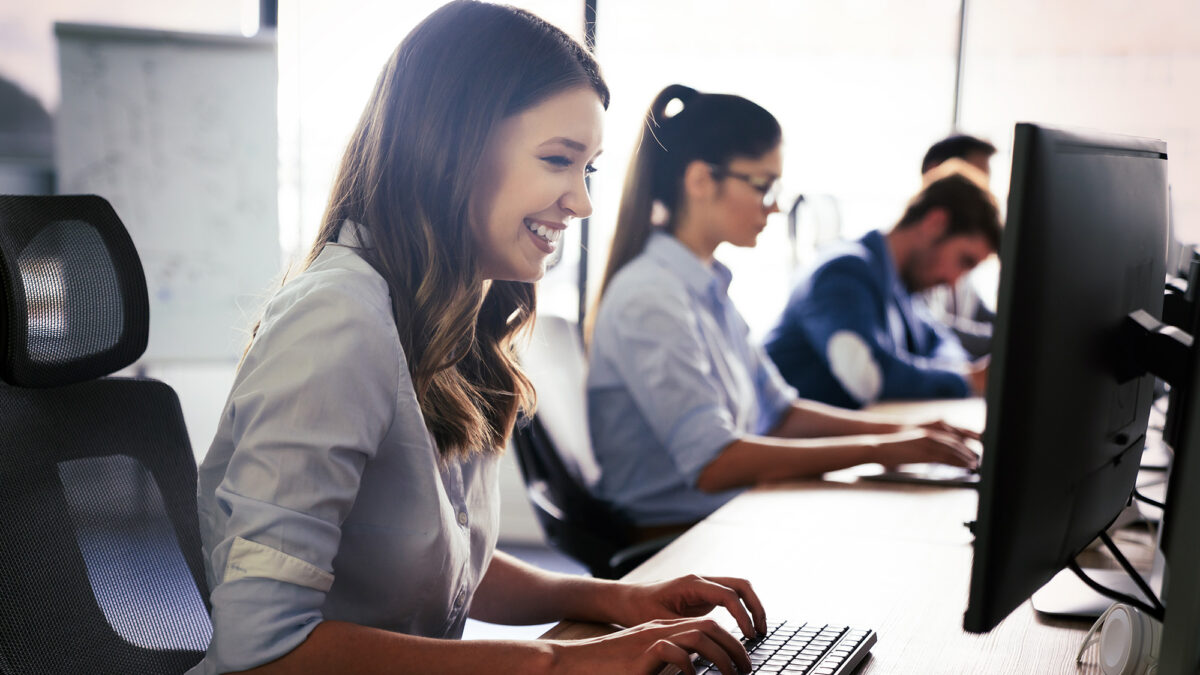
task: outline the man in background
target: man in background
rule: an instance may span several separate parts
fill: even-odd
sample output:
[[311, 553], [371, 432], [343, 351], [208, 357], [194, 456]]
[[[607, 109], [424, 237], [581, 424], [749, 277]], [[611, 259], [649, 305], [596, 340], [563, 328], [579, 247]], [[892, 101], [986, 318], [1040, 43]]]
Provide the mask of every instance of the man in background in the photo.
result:
[[996, 148], [991, 143], [969, 135], [952, 135], [935, 143], [928, 150], [922, 161], [921, 170], [922, 176], [952, 157], [960, 159], [975, 167], [986, 175], [990, 175], [990, 159], [996, 152]]
[[[980, 297], [974, 285], [969, 278], [965, 278], [952, 285], [941, 285], [924, 292], [922, 298], [933, 318], [948, 326], [959, 339], [964, 349], [975, 359], [990, 353], [995, 313]], [[996, 151], [995, 145], [973, 136], [960, 134], [948, 137], [934, 144], [929, 148], [922, 161], [921, 172], [924, 176], [950, 158], [964, 161], [978, 169], [986, 176], [990, 176], [990, 160]]]
[[952, 284], [998, 249], [1001, 229], [996, 201], [986, 187], [986, 176], [963, 160], [953, 160], [933, 170], [925, 187], [910, 201], [901, 219], [889, 232], [873, 231], [859, 240], [830, 247], [821, 260], [795, 288], [776, 327], [769, 333], [765, 347], [784, 377], [803, 397], [855, 409], [879, 400], [962, 397], [982, 393], [986, 382], [987, 366], [974, 363], [951, 331], [934, 321], [914, 295], [939, 285]]

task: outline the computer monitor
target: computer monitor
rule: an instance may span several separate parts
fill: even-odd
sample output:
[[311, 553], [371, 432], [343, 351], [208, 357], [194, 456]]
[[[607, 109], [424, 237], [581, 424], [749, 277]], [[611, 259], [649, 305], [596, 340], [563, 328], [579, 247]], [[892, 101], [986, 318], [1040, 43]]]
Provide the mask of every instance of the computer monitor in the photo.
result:
[[1007, 221], [1000, 252], [1002, 265], [994, 346], [987, 390], [987, 412], [969, 600], [963, 627], [970, 632], [987, 632], [1064, 567], [1115, 520], [1134, 490], [1155, 383], [1151, 374], [1127, 379], [1121, 374], [1120, 327], [1129, 313], [1140, 309], [1161, 318], [1167, 235], [1167, 157], [1163, 141], [1020, 124], [1016, 127]]
[[[1170, 402], [1163, 434], [1164, 441], [1175, 450], [1162, 520], [1161, 549], [1168, 562], [1163, 587], [1163, 602], [1166, 606], [1158, 673], [1165, 675], [1200, 673], [1200, 575], [1195, 574], [1200, 567], [1200, 394], [1200, 355], [1194, 341], [1182, 372], [1170, 389]], [[1172, 314], [1168, 322], [1194, 337], [1200, 335], [1200, 253], [1188, 246], [1179, 265], [1180, 272], [1187, 267], [1186, 284], [1182, 286], [1170, 283], [1164, 313]], [[1168, 275], [1173, 273], [1168, 254]]]
[[[1168, 561], [1163, 600], [1166, 607], [1166, 620], [1163, 627], [1158, 673], [1165, 675], [1200, 672], [1200, 575], [1195, 572], [1200, 569], [1200, 396], [1191, 395], [1177, 412], [1185, 421], [1173, 464], [1163, 521], [1164, 532], [1163, 543]], [[1193, 350], [1190, 380], [1185, 386], [1193, 393], [1200, 392], [1200, 359]], [[1192, 274], [1192, 281], [1196, 282], [1200, 275]]]

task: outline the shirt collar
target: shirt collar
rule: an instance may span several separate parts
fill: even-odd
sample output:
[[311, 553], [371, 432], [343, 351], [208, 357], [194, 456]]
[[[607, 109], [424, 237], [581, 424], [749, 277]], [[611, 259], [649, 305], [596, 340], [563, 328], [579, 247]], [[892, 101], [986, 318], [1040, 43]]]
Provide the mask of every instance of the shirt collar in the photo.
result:
[[367, 228], [347, 218], [343, 223], [335, 240], [335, 243], [353, 248], [369, 248], [372, 242], [370, 234]]
[[874, 254], [881, 262], [880, 268], [883, 280], [897, 297], [906, 297], [910, 295], [903, 281], [900, 277], [890, 251], [887, 245], [886, 237], [880, 230], [873, 230], [864, 236], [861, 241], [864, 246]]
[[664, 232], [654, 231], [646, 245], [646, 253], [682, 280], [692, 293], [701, 296], [711, 291], [726, 296], [732, 279], [732, 272], [724, 265], [715, 259], [709, 267], [674, 237]]

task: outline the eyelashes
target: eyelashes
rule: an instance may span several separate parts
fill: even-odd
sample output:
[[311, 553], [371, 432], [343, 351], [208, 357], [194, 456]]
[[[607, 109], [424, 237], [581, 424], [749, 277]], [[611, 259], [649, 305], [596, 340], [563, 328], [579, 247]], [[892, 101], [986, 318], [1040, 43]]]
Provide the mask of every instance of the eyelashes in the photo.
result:
[[[575, 164], [574, 160], [568, 157], [560, 155], [541, 156], [541, 160], [558, 168], [563, 169], [569, 168]], [[589, 176], [597, 171], [596, 167], [589, 163], [584, 168], [584, 173]]]

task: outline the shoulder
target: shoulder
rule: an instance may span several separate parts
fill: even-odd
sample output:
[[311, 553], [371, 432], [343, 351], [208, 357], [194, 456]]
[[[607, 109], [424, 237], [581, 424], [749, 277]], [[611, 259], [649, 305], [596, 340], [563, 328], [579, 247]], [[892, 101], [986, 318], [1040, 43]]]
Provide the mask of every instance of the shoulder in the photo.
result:
[[785, 308], [785, 316], [792, 316], [798, 312], [808, 312], [814, 307], [820, 307], [825, 312], [830, 302], [845, 309], [851, 309], [845, 304], [853, 299], [865, 299], [869, 297], [874, 302], [883, 295], [885, 287], [884, 273], [880, 263], [872, 251], [860, 241], [835, 243], [825, 250], [820, 260], [796, 284]]
[[264, 326], [289, 314], [294, 318], [297, 313], [321, 312], [344, 321], [355, 321], [367, 324], [390, 324], [394, 327], [389, 289], [386, 282], [366, 261], [351, 249], [336, 245], [329, 245], [307, 269], [284, 285], [269, 302], [264, 313]]
[[814, 271], [814, 275], [826, 273], [845, 274], [867, 274], [872, 273], [878, 262], [873, 252], [859, 240], [851, 242], [841, 242], [832, 246], [823, 254]]
[[310, 267], [284, 285], [268, 303], [248, 359], [258, 351], [286, 351], [304, 359], [306, 353], [313, 359], [327, 362], [333, 360], [346, 367], [352, 361], [375, 361], [377, 365], [391, 361], [402, 361], [403, 357], [387, 284], [371, 266], [351, 249], [330, 245]]
[[643, 254], [623, 268], [611, 281], [597, 309], [592, 335], [591, 350], [593, 356], [621, 360], [628, 358], [632, 349], [656, 349], [663, 348], [690, 334], [695, 323], [694, 304], [683, 281], [652, 259]]
[[392, 314], [390, 294], [386, 281], [370, 264], [353, 249], [342, 245], [329, 244], [309, 267], [282, 288], [277, 298], [284, 302], [310, 297], [315, 300], [344, 298], [352, 300], [352, 308], [376, 316], [382, 315], [390, 318]]
[[819, 261], [803, 279], [801, 285], [802, 292], [806, 293], [819, 289], [829, 289], [847, 286], [863, 286], [878, 287], [884, 284], [883, 264], [871, 250], [859, 242], [844, 242], [836, 245], [827, 250]]
[[605, 319], [606, 315], [615, 320], [625, 320], [632, 316], [654, 313], [677, 313], [690, 307], [690, 294], [684, 281], [652, 257], [643, 253], [631, 261], [612, 278], [598, 308], [597, 323]]

